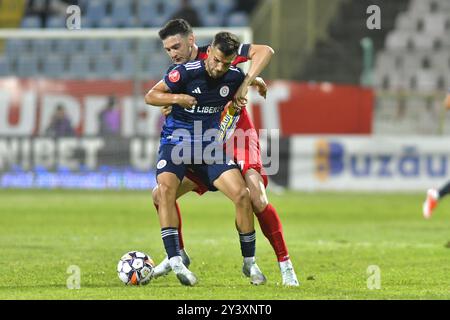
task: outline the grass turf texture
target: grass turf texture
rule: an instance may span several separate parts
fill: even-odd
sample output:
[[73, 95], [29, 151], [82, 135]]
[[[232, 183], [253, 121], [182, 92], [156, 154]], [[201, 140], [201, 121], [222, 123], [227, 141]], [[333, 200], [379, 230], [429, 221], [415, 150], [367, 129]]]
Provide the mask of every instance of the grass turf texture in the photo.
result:
[[[192, 260], [191, 268], [199, 278], [197, 287], [182, 287], [173, 274], [153, 281], [148, 286], [130, 287], [123, 285], [117, 277], [116, 266], [119, 259], [126, 251], [135, 250], [146, 252], [158, 263], [164, 256], [159, 224], [148, 192], [60, 191], [30, 191], [0, 190], [0, 299], [258, 299], [450, 299], [450, 249], [445, 246], [450, 238], [450, 201], [443, 201], [432, 220], [424, 221], [421, 214], [421, 204], [425, 194], [286, 193], [280, 196], [269, 194], [270, 200], [277, 209], [281, 217], [289, 250], [301, 284], [299, 288], [286, 288], [280, 285], [281, 278], [274, 254], [268, 242], [257, 227], [257, 262], [269, 280], [265, 286], [253, 287], [241, 272], [241, 259], [237, 232], [234, 227], [234, 215], [232, 203], [219, 193], [210, 193], [202, 197], [192, 194], [183, 197], [180, 202], [184, 218], [183, 223], [185, 243]], [[381, 271], [381, 290], [367, 289], [367, 267], [377, 265]], [[81, 271], [81, 289], [67, 290], [66, 283], [70, 275], [67, 270], [70, 265], [78, 265]]]

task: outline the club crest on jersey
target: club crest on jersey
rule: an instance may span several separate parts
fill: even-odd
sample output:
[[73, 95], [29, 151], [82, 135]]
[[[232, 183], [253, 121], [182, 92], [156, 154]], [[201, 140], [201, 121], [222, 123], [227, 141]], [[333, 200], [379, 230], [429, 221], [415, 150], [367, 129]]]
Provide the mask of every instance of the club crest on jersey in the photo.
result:
[[220, 92], [219, 92], [222, 97], [224, 97], [228, 96], [230, 90], [228, 86], [223, 86], [220, 90]]
[[157, 164], [157, 169], [161, 169], [165, 167], [167, 163], [167, 161], [163, 159], [161, 159]]
[[170, 81], [174, 83], [178, 82], [180, 78], [180, 74], [178, 70], [172, 70], [169, 74], [168, 78], [169, 78]]

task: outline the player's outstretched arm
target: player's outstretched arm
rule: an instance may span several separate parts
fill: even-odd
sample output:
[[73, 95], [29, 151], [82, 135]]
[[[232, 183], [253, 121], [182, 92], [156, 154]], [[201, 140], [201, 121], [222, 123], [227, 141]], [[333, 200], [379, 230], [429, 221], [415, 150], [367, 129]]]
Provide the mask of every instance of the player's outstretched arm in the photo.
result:
[[249, 59], [251, 60], [251, 64], [245, 80], [248, 84], [252, 83], [255, 79], [264, 69], [270, 61], [275, 51], [269, 46], [265, 45], [261, 45], [251, 44], [249, 52]]
[[242, 84], [238, 90], [235, 96], [235, 101], [239, 106], [243, 107], [247, 102], [247, 98], [248, 86], [250, 86], [258, 75], [263, 71], [270, 61], [275, 51], [270, 46], [264, 45], [260, 45], [252, 44], [250, 47], [249, 53], [248, 55], [251, 62], [250, 68]]
[[176, 94], [170, 93], [170, 89], [167, 86], [164, 81], [161, 80], [151, 89], [149, 91], [145, 96], [145, 102], [150, 105], [157, 106], [162, 106], [160, 107], [169, 106], [175, 104], [180, 105], [181, 107], [189, 109], [196, 105], [198, 103], [194, 97], [184, 94]]

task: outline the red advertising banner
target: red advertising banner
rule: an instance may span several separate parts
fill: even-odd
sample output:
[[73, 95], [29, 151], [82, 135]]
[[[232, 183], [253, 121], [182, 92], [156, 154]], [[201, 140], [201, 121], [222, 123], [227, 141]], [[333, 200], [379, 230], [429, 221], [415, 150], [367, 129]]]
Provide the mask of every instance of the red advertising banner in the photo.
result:
[[[94, 136], [102, 134], [102, 117], [110, 101], [110, 97], [114, 97], [114, 107], [117, 108], [115, 119], [112, 111], [109, 118], [105, 117], [112, 127], [118, 128], [117, 134], [123, 137], [144, 136], [158, 136], [163, 120], [158, 108], [146, 106], [143, 97], [155, 81], [144, 83], [140, 88], [136, 88], [132, 81], [117, 81], [105, 80], [101, 81], [29, 80], [13, 78], [0, 79], [0, 136], [36, 136], [47, 135], [53, 118], [59, 107], [63, 107], [75, 136]], [[370, 134], [372, 129], [372, 111], [374, 98], [372, 90], [355, 86], [336, 85], [327, 83], [300, 83], [281, 81], [275, 81], [269, 84], [267, 99], [263, 99], [257, 95], [256, 91], [252, 91], [250, 112], [257, 128], [280, 129], [281, 136], [288, 136], [298, 134]], [[137, 98], [133, 99], [135, 92]]]
[[374, 102], [374, 95], [371, 89], [347, 85], [336, 85], [328, 83], [300, 83], [281, 81], [275, 81], [270, 84], [269, 92], [266, 102], [256, 96], [257, 107], [252, 109], [255, 125], [259, 128], [280, 128], [282, 136], [289, 136], [299, 134], [372, 134], [372, 114]]

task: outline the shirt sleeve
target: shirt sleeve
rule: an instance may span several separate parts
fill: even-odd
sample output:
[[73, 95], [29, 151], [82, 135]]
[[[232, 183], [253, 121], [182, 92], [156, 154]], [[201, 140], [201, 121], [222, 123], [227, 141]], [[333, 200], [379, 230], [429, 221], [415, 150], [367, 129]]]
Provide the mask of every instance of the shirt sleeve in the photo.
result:
[[177, 65], [170, 71], [164, 76], [164, 81], [165, 83], [172, 93], [181, 93], [183, 90], [185, 86], [187, 79], [188, 75], [186, 70], [184, 66], [182, 65]]
[[236, 66], [237, 65], [244, 62], [248, 61], [249, 59], [250, 44], [241, 44], [238, 49], [238, 54], [234, 61], [233, 60], [232, 65]]
[[251, 44], [241, 44], [238, 50], [238, 55], [242, 57], [249, 58], [249, 53]]

